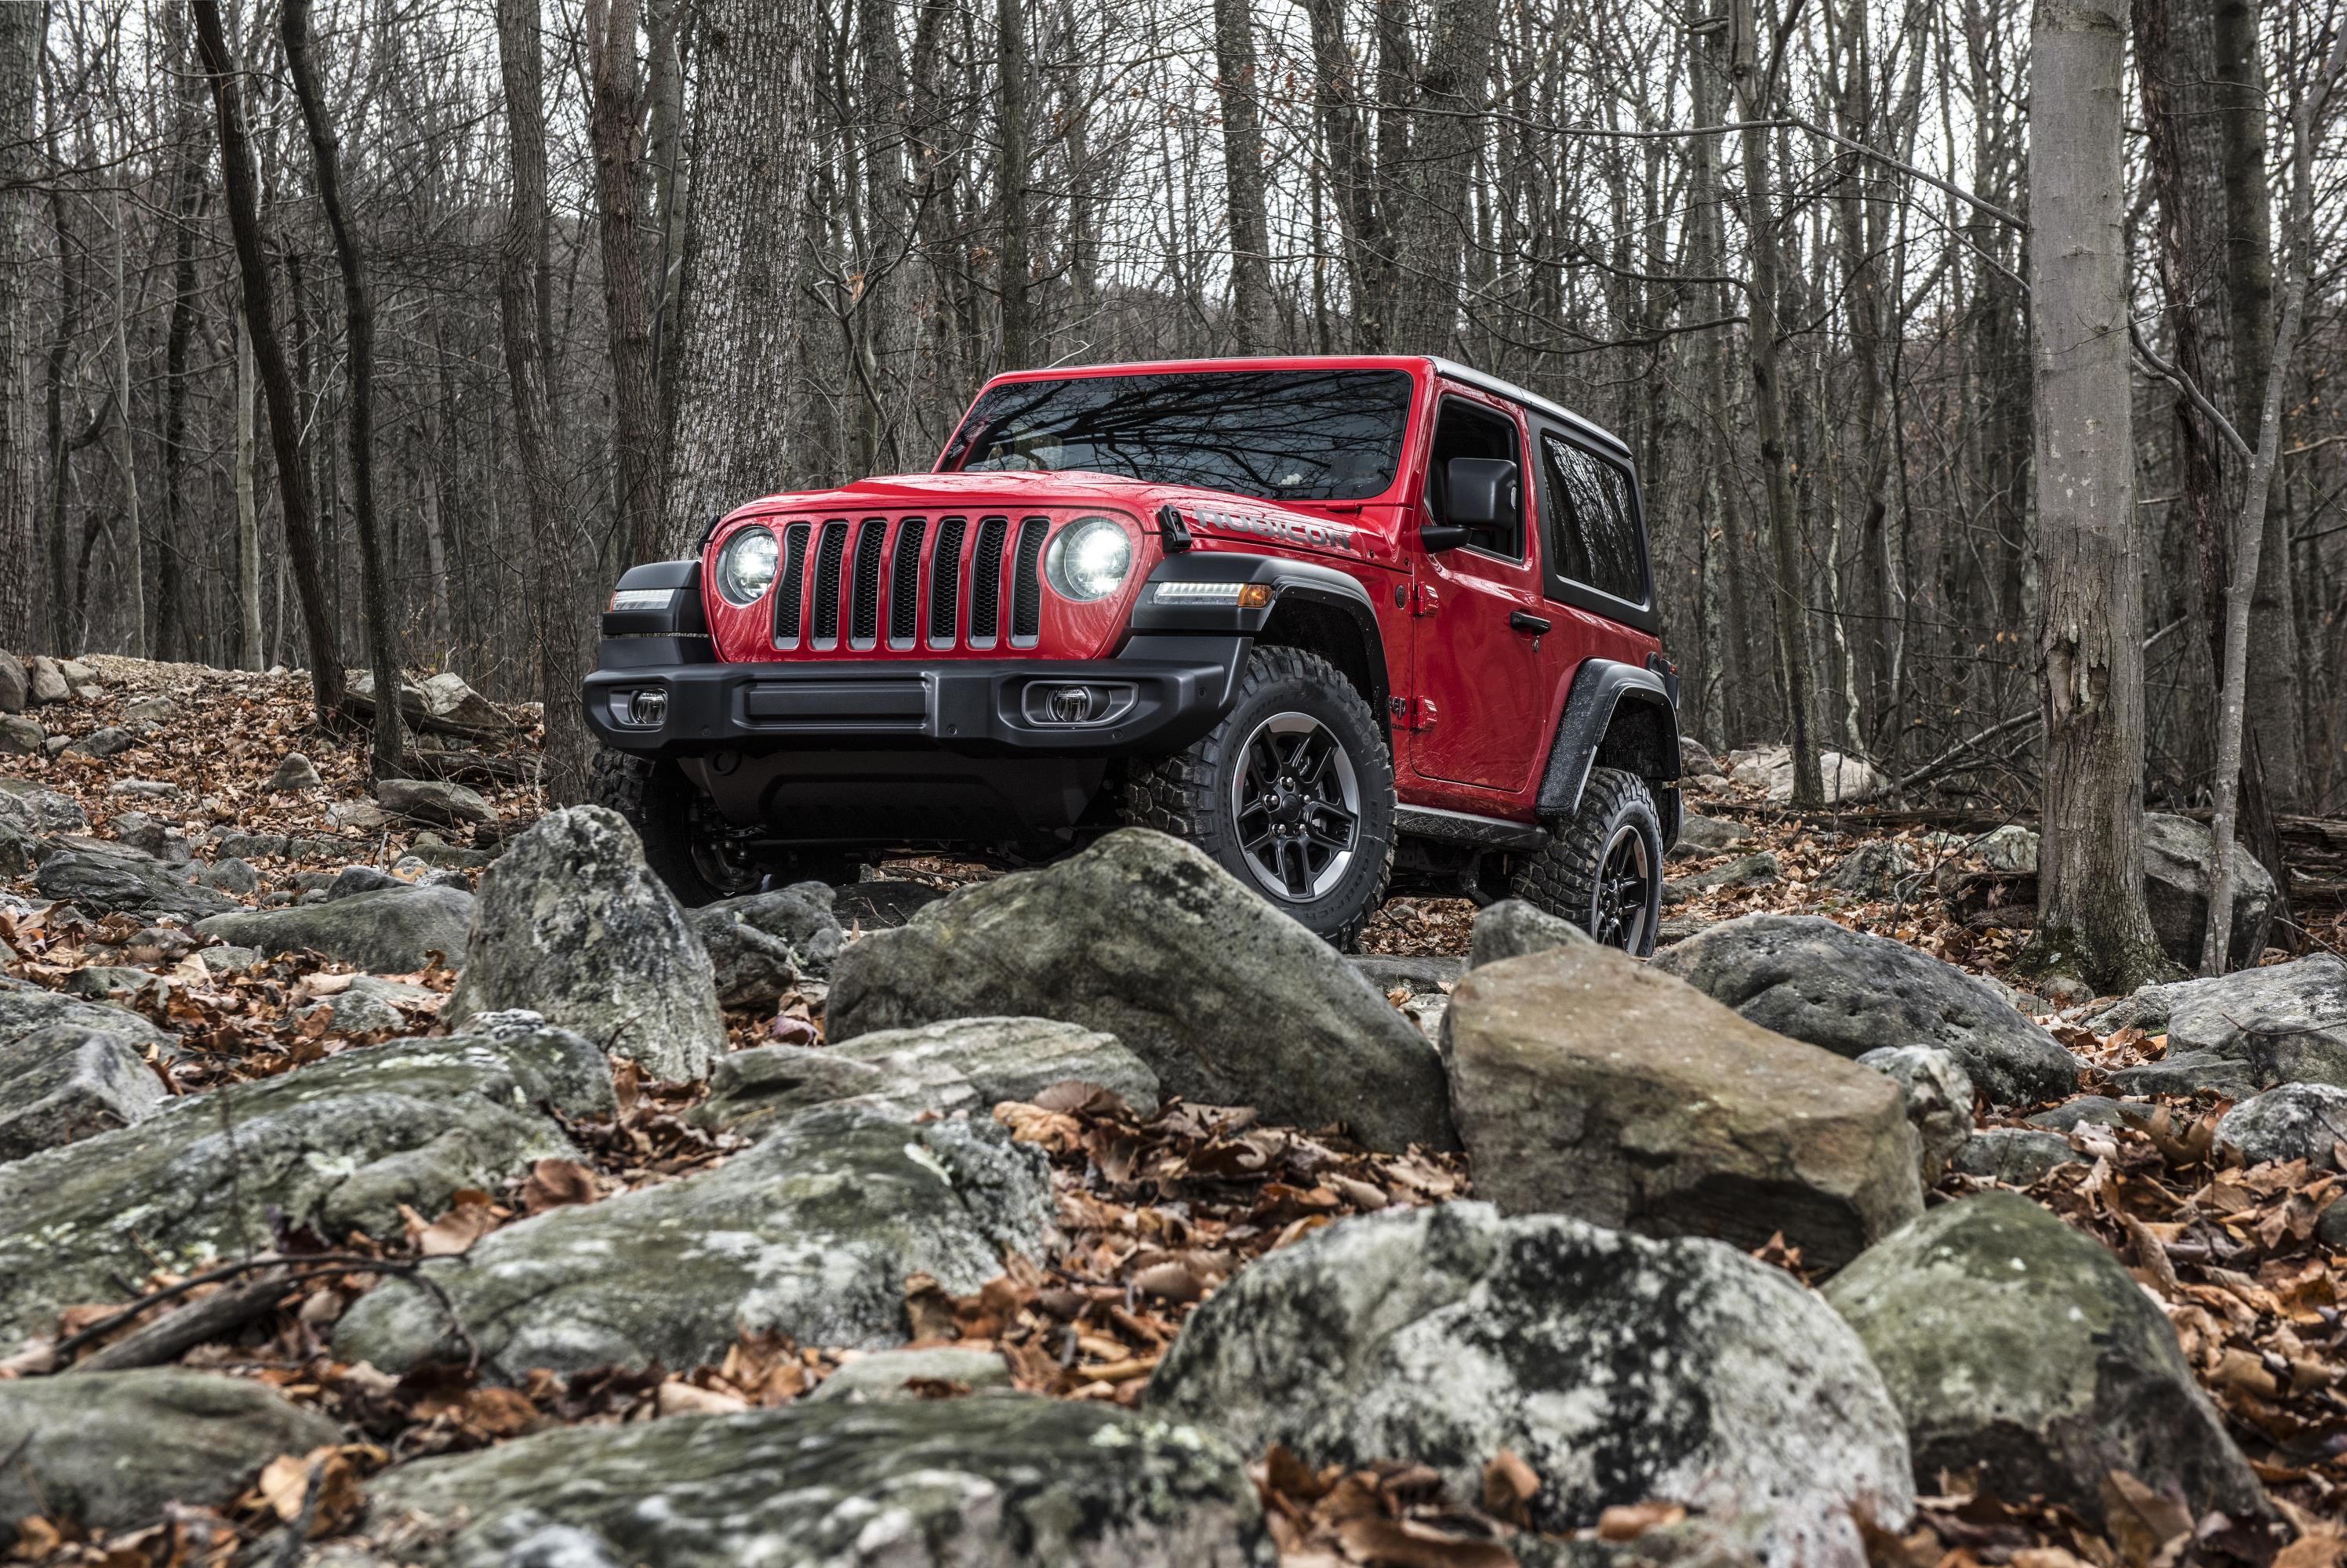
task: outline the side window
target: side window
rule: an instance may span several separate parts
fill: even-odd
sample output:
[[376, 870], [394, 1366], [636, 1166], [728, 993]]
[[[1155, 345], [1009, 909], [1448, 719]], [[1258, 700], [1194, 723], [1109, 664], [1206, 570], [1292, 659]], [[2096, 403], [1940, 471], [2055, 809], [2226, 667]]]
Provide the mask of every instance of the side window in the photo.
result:
[[1438, 521], [1449, 520], [1445, 480], [1449, 461], [1460, 457], [1501, 459], [1519, 465], [1515, 510], [1495, 529], [1476, 529], [1469, 541], [1471, 548], [1513, 560], [1522, 560], [1525, 554], [1522, 496], [1522, 466], [1515, 422], [1505, 415], [1452, 397], [1440, 404], [1429, 463], [1425, 491], [1428, 512]]
[[1644, 605], [1648, 596], [1628, 476], [1617, 466], [1543, 430], [1540, 438], [1543, 457], [1542, 508], [1552, 569], [1564, 579], [1632, 605]]

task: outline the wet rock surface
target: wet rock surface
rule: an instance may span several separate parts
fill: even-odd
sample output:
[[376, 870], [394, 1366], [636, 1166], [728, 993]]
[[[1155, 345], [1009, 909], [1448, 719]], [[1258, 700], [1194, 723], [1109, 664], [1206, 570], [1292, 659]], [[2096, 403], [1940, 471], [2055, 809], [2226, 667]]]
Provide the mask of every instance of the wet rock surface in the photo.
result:
[[458, 1568], [538, 1563], [579, 1568], [725, 1568], [748, 1562], [781, 1568], [825, 1568], [847, 1563], [954, 1568], [1028, 1563], [1081, 1568], [1269, 1568], [1275, 1558], [1243, 1460], [1210, 1430], [1106, 1407], [1001, 1395], [910, 1403], [811, 1402], [731, 1416], [686, 1417], [621, 1428], [581, 1428], [540, 1434], [483, 1453], [409, 1465], [384, 1478], [374, 1490], [373, 1517], [393, 1531], [400, 1521], [431, 1544], [385, 1553]]
[[1553, 1215], [1504, 1219], [1488, 1204], [1460, 1203], [1347, 1220], [1263, 1258], [1224, 1287], [1189, 1322], [1151, 1383], [1148, 1409], [1219, 1426], [1246, 1453], [1282, 1442], [1315, 1466], [1409, 1453], [1443, 1471], [1455, 1497], [1477, 1495], [1485, 1464], [1504, 1449], [1527, 1461], [1542, 1483], [1530, 1504], [1533, 1523], [1549, 1532], [1587, 1527], [1607, 1505], [1669, 1499], [1724, 1518], [1752, 1520], [1760, 1562], [1856, 1566], [1865, 1559], [1850, 1510], [1862, 1506], [1882, 1523], [1904, 1520], [1912, 1503], [1909, 1455], [1900, 1419], [1857, 1337], [1823, 1303], [1785, 1276], [1715, 1242], [1643, 1240]]
[[1655, 968], [1683, 979], [1762, 1027], [1852, 1058], [1877, 1048], [1928, 1043], [1947, 1050], [1962, 1063], [1976, 1089], [1996, 1104], [2065, 1098], [2075, 1091], [2082, 1062], [1981, 980], [1907, 945], [1844, 927], [1821, 917], [1757, 915], [1722, 923], [1656, 956]]
[[516, 840], [484, 876], [460, 980], [444, 1012], [456, 1027], [475, 1012], [517, 1008], [536, 1010], [556, 1024], [579, 1030], [662, 1079], [705, 1077], [712, 1057], [727, 1048], [709, 956], [671, 892], [648, 870], [637, 835], [619, 815], [598, 806], [579, 806], [552, 812]]
[[1446, 1022], [1453, 1112], [1477, 1175], [1477, 1192], [1511, 1214], [1554, 1213], [1652, 1235], [1716, 1235], [1748, 1248], [1780, 1232], [1815, 1267], [1834, 1268], [1921, 1212], [1920, 1156], [1900, 1088], [1881, 1073], [1750, 1024], [1691, 988], [1616, 951], [1593, 945], [1526, 956], [1471, 971], [1454, 994]]
[[0, 1166], [0, 1355], [47, 1327], [60, 1307], [118, 1296], [118, 1278], [140, 1279], [159, 1267], [186, 1271], [270, 1244], [279, 1225], [310, 1225], [331, 1239], [358, 1226], [381, 1235], [399, 1229], [401, 1203], [436, 1214], [458, 1188], [492, 1188], [539, 1158], [576, 1156], [575, 1149], [538, 1106], [546, 1102], [575, 1114], [612, 1109], [612, 1089], [605, 1059], [576, 1034], [503, 1021], [495, 1032], [362, 1047], [283, 1074], [173, 1101], [136, 1124]]
[[2007, 1499], [2041, 1495], [2099, 1522], [2104, 1516], [2103, 1482], [2112, 1470], [2125, 1471], [2157, 1491], [2176, 1488], [2195, 1519], [2212, 1508], [2246, 1520], [2267, 1512], [2260, 1486], [2194, 1379], [2166, 1317], [2107, 1249], [2016, 1194], [1985, 1193], [1942, 1206], [1873, 1250], [1824, 1286], [1825, 1296], [1859, 1333], [1907, 1424], [1917, 1478], [1977, 1470], [1986, 1489]]
[[[713, 1171], [579, 1207], [560, 1208], [494, 1232], [461, 1259], [427, 1264], [425, 1272], [446, 1293], [493, 1376], [517, 1381], [537, 1367], [566, 1373], [596, 1367], [689, 1367], [719, 1358], [740, 1334], [775, 1330], [802, 1344], [876, 1348], [904, 1342], [909, 1332], [903, 1291], [908, 1276], [927, 1272], [952, 1293], [968, 1294], [1001, 1271], [1008, 1252], [1039, 1253], [1051, 1209], [1041, 1159], [988, 1120], [907, 1121], [901, 1112], [847, 1102], [802, 1112]], [[334, 1333], [335, 1354], [395, 1372], [461, 1355], [436, 1296], [409, 1280], [392, 1279], [356, 1303]]]
[[851, 946], [835, 967], [826, 1023], [832, 1040], [958, 1017], [994, 1015], [1051, 1018], [1110, 1032], [1150, 1066], [1167, 1091], [1198, 1102], [1254, 1105], [1270, 1121], [1312, 1127], [1342, 1121], [1371, 1148], [1455, 1147], [1439, 1058], [1424, 1038], [1328, 945], [1265, 903], [1194, 847], [1158, 833], [1126, 828], [1062, 863], [963, 889], [895, 931], [876, 932]]

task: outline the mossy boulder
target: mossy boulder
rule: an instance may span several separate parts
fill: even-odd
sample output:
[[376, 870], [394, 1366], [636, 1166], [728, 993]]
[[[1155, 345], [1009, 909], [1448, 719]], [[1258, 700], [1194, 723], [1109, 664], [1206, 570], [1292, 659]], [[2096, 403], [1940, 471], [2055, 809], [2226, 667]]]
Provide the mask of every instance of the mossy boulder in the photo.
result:
[[850, 1563], [957, 1568], [1019, 1564], [1068, 1568], [1271, 1568], [1275, 1555], [1243, 1460], [1208, 1430], [1100, 1405], [991, 1395], [908, 1403], [808, 1402], [728, 1416], [682, 1417], [622, 1427], [576, 1427], [528, 1437], [483, 1452], [405, 1465], [372, 1483], [370, 1518], [382, 1559], [456, 1568], [558, 1562], [570, 1568], [824, 1568]]
[[2215, 1508], [2240, 1520], [2268, 1513], [2261, 1487], [2198, 1384], [2165, 1316], [2104, 1245], [2015, 1193], [1985, 1193], [1940, 1207], [1866, 1255], [1824, 1286], [1826, 1298], [1859, 1333], [1905, 1420], [1918, 1481], [1933, 1485], [1941, 1471], [1979, 1471], [1983, 1488], [2013, 1502], [2041, 1495], [2098, 1522], [2103, 1516], [2102, 1484], [2111, 1471], [2125, 1471], [2156, 1490], [2176, 1489], [2196, 1518]]
[[1594, 945], [1594, 939], [1580, 927], [1521, 898], [1500, 901], [1478, 911], [1472, 920], [1470, 968], [1555, 948]]
[[2162, 1061], [2197, 1070], [2204, 1087], [2230, 1088], [2230, 1083], [2210, 1073], [2215, 1059], [2239, 1064], [2257, 1089], [2294, 1081], [2319, 1082], [2347, 1089], [2347, 958], [2319, 952], [2293, 961], [2214, 977], [2146, 986], [2091, 1020], [2099, 1033], [2132, 1027], [2168, 1034], [2169, 1051]]
[[846, 936], [833, 911], [835, 889], [820, 882], [802, 882], [781, 888], [721, 900], [687, 912], [688, 920], [710, 956], [722, 1004], [730, 1009], [771, 1008], [803, 977], [827, 980], [833, 963], [846, 945]]
[[1070, 1081], [1089, 1082], [1113, 1091], [1144, 1116], [1157, 1110], [1161, 1091], [1155, 1072], [1112, 1035], [1081, 1026], [1033, 1018], [969, 1018], [910, 1029], [882, 1030], [858, 1036], [832, 1047], [835, 1053], [902, 1071], [948, 1071], [968, 1081], [984, 1108], [1004, 1101], [1028, 1101], [1051, 1085]]
[[[509, 1225], [479, 1242], [465, 1257], [425, 1265], [425, 1273], [453, 1305], [492, 1376], [517, 1381], [536, 1367], [568, 1373], [601, 1366], [687, 1368], [719, 1358], [743, 1332], [781, 1331], [805, 1345], [879, 1348], [910, 1337], [903, 1288], [909, 1275], [927, 1272], [955, 1294], [969, 1293], [1001, 1271], [1009, 1252], [1040, 1255], [1051, 1206], [1043, 1160], [989, 1120], [907, 1121], [902, 1111], [848, 1102], [808, 1110], [771, 1129], [760, 1144], [706, 1173]], [[343, 1317], [333, 1339], [336, 1355], [396, 1372], [461, 1355], [438, 1294], [406, 1278], [388, 1278]]]
[[18, 1521], [37, 1515], [105, 1530], [137, 1529], [160, 1521], [167, 1504], [225, 1505], [240, 1494], [266, 1462], [282, 1453], [301, 1453], [341, 1440], [335, 1423], [297, 1406], [263, 1383], [210, 1372], [155, 1368], [0, 1381], [0, 1550], [15, 1544]]
[[463, 960], [475, 907], [473, 897], [456, 888], [397, 886], [344, 894], [320, 903], [215, 916], [197, 923], [197, 933], [224, 943], [251, 947], [268, 954], [302, 949], [313, 950], [329, 958], [377, 973], [407, 973], [423, 968], [436, 952], [451, 964]]
[[10, 1161], [137, 1122], [153, 1113], [168, 1098], [161, 1081], [127, 1039], [67, 1024], [54, 1024], [0, 1045], [0, 1162]]
[[287, 1073], [173, 1101], [139, 1123], [0, 1166], [0, 1355], [48, 1328], [60, 1307], [122, 1298], [124, 1285], [162, 1268], [187, 1272], [272, 1245], [278, 1228], [311, 1227], [332, 1237], [356, 1229], [388, 1235], [399, 1227], [402, 1203], [431, 1215], [460, 1187], [492, 1188], [538, 1159], [578, 1154], [540, 1105], [579, 1114], [613, 1109], [612, 1088], [605, 1058], [579, 1035], [536, 1026], [534, 1019], [458, 1038], [400, 1040], [348, 1051]]
[[1166, 1091], [1196, 1102], [1254, 1105], [1270, 1121], [1312, 1127], [1342, 1121], [1370, 1148], [1455, 1147], [1440, 1063], [1430, 1043], [1339, 953], [1253, 893], [1195, 847], [1161, 833], [1125, 828], [1061, 863], [967, 887], [924, 909], [902, 928], [875, 932], [852, 944], [836, 963], [825, 1022], [835, 1043], [872, 1032], [981, 1015], [1056, 1019], [1112, 1034], [1153, 1071]]
[[1221, 1428], [1247, 1454], [1281, 1442], [1314, 1466], [1406, 1458], [1440, 1469], [1456, 1497], [1478, 1497], [1484, 1468], [1501, 1450], [1513, 1451], [1542, 1479], [1530, 1506], [1532, 1523], [1550, 1532], [1593, 1526], [1607, 1506], [1665, 1500], [1723, 1519], [1753, 1520], [1761, 1563], [1858, 1568], [1866, 1562], [1853, 1510], [1896, 1529], [1912, 1509], [1909, 1456], [1901, 1420], [1856, 1335], [1795, 1280], [1720, 1243], [1699, 1240], [1647, 1241], [1554, 1215], [1506, 1220], [1486, 1203], [1457, 1203], [1344, 1220], [1257, 1261], [1224, 1286], [1191, 1317], [1151, 1381], [1147, 1409]]

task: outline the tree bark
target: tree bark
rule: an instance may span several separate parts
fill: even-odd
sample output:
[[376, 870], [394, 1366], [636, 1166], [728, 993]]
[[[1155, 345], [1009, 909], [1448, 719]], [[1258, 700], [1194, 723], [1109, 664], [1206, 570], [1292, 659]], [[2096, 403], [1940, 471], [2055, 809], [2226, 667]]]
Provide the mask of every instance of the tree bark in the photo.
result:
[[584, 799], [593, 742], [584, 724], [578, 696], [588, 666], [585, 629], [593, 622], [580, 579], [590, 561], [580, 561], [555, 447], [546, 341], [543, 258], [548, 211], [541, 35], [538, 0], [497, 0], [497, 26], [508, 119], [509, 209], [499, 248], [498, 294], [501, 333], [514, 418], [515, 446], [524, 480], [538, 629], [538, 671], [545, 729], [543, 788], [553, 802]]
[[810, 124], [805, 44], [815, 28], [807, 0], [712, 0], [701, 8], [692, 171], [693, 191], [680, 322], [677, 384], [669, 405], [671, 432], [663, 546], [673, 552], [688, 550], [712, 517], [745, 500], [784, 488], [794, 477], [801, 427], [798, 351], [803, 324], [797, 289], [804, 274]]
[[242, 668], [255, 671], [266, 668], [261, 616], [261, 579], [256, 483], [255, 399], [257, 393], [252, 335], [241, 307], [237, 313], [237, 348], [234, 478], [237, 516], [238, 602], [240, 614], [240, 661]]
[[127, 282], [128, 223], [119, 190], [112, 194], [114, 309], [110, 327], [110, 345], [114, 362], [116, 455], [123, 497], [123, 527], [118, 545], [122, 556], [118, 574], [128, 594], [128, 652], [138, 659], [147, 655], [144, 529], [133, 427], [133, 388], [128, 343], [130, 299]]
[[2127, 0], [2037, 0], [2033, 26], [2030, 96], [2031, 286], [2045, 744], [2039, 906], [2031, 960], [2041, 972], [2075, 974], [2104, 992], [2125, 992], [2167, 970], [2145, 904], [2142, 786], [2144, 732], [2141, 579], [2135, 500], [2124, 241], [2121, 93], [2128, 16]]
[[0, 5], [0, 637], [10, 650], [26, 650], [36, 639], [42, 553], [35, 528], [34, 436], [27, 415], [31, 405], [25, 360], [31, 326], [27, 289], [33, 251], [34, 198], [39, 159], [38, 90], [46, 28], [46, 6], [37, 4]]
[[223, 39], [218, 0], [193, 0], [200, 47], [210, 83], [222, 152], [223, 183], [238, 258], [241, 297], [269, 413], [288, 558], [301, 602], [316, 708], [322, 722], [329, 722], [343, 703], [344, 682], [320, 568], [313, 505], [300, 439], [302, 423], [291, 368], [276, 333], [272, 282], [263, 245], [252, 155], [246, 128], [240, 81]]
[[1270, 282], [1263, 152], [1251, 0], [1215, 0], [1215, 40], [1225, 178], [1225, 205], [1231, 251], [1232, 335], [1241, 354], [1266, 354], [1275, 346], [1276, 312]]
[[623, 569], [651, 557], [660, 535], [661, 415], [654, 342], [654, 292], [644, 235], [644, 90], [636, 67], [637, 0], [589, 0], [586, 12], [589, 88], [589, 131], [594, 163], [609, 354], [613, 374], [614, 539], [608, 566]]
[[1486, 107], [1499, 14], [1494, 0], [1440, 0], [1423, 68], [1418, 75], [1411, 103], [1432, 112], [1417, 116], [1411, 132], [1399, 226], [1399, 269], [1388, 348], [1403, 353], [1447, 354], [1456, 352], [1461, 303], [1462, 269], [1476, 179], [1476, 152], [1485, 124], [1475, 115]]
[[1030, 213], [1028, 196], [1030, 176], [1030, 59], [1022, 0], [996, 0], [999, 140], [997, 187], [1000, 213], [998, 267], [1001, 342], [999, 370], [1029, 369], [1035, 352], [1031, 287]]
[[[1778, 318], [1781, 282], [1778, 222], [1770, 191], [1766, 128], [1747, 128], [1739, 134], [1749, 244], [1747, 343], [1773, 575], [1772, 595], [1778, 660], [1783, 671], [1795, 806], [1813, 809], [1824, 804], [1824, 789], [1817, 741], [1814, 671], [1803, 587], [1804, 578], [1778, 364]], [[1741, 119], [1751, 123], [1767, 119], [1774, 96], [1771, 64], [1766, 61], [1753, 0], [1734, 0], [1732, 75]]]

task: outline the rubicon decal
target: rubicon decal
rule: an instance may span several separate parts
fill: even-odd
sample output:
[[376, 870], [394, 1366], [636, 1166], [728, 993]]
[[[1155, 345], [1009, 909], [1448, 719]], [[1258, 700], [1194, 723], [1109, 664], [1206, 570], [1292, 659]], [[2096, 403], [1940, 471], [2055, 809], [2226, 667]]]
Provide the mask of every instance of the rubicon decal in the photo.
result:
[[1321, 519], [1293, 517], [1266, 517], [1207, 507], [1192, 507], [1187, 514], [1194, 526], [1212, 530], [1246, 533], [1277, 542], [1357, 554], [1366, 554], [1356, 541], [1358, 530], [1352, 526]]

